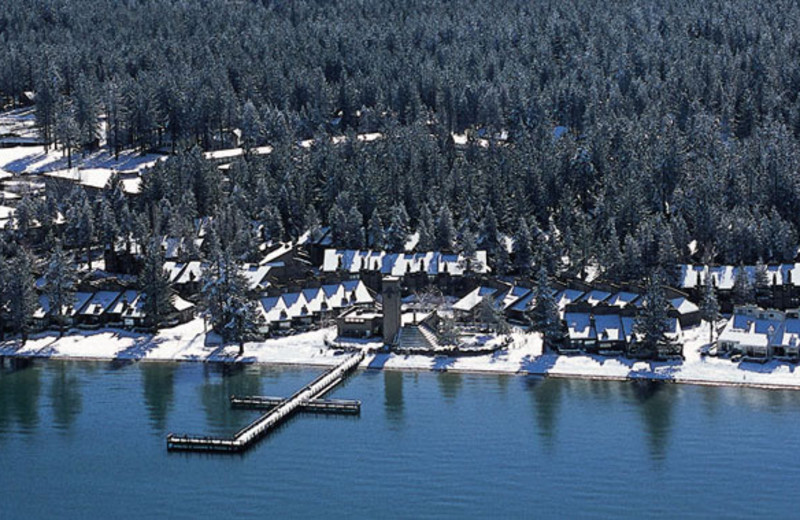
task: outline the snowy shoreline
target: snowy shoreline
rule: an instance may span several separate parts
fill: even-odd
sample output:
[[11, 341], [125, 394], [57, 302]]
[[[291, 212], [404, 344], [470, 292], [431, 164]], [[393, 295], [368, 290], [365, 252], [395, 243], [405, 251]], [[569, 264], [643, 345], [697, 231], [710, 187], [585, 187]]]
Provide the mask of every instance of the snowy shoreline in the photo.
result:
[[[795, 365], [777, 361], [762, 364], [745, 362], [735, 363], [725, 359], [702, 357], [699, 350], [708, 340], [707, 325], [686, 331], [684, 339], [685, 361], [650, 362], [592, 355], [559, 356], [551, 353], [543, 354], [540, 338], [535, 334], [514, 333], [512, 347], [489, 354], [461, 357], [400, 354], [374, 351], [380, 346], [379, 342], [353, 344], [370, 351], [359, 368], [372, 369], [518, 375], [560, 378], [621, 381], [641, 380], [710, 386], [732, 386], [780, 390], [800, 390], [800, 372]], [[288, 366], [325, 367], [336, 365], [341, 358], [341, 351], [327, 346], [335, 337], [335, 327], [247, 344], [243, 356], [238, 356], [238, 345], [220, 345], [213, 334], [205, 334], [202, 319], [195, 319], [188, 323], [153, 334], [137, 333], [115, 329], [102, 329], [95, 331], [73, 329], [60, 339], [53, 331], [33, 335], [23, 347], [18, 340], [0, 341], [0, 357], [86, 361], [196, 362], [258, 364]]]

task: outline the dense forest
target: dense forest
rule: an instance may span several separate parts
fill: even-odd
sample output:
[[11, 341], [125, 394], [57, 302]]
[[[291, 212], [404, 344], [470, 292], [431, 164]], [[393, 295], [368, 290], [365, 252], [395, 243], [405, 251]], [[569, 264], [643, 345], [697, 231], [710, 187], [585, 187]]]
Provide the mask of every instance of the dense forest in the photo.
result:
[[[170, 148], [177, 155], [144, 175], [142, 194], [128, 201], [117, 188], [98, 201], [72, 192], [36, 209], [73, 215], [74, 244], [115, 239], [115, 235], [187, 234], [195, 217], [213, 216], [222, 248], [243, 259], [254, 254], [261, 239], [298, 237], [306, 229], [330, 224], [337, 246], [400, 249], [413, 231], [420, 233], [419, 249], [489, 249], [496, 271], [530, 275], [535, 264], [576, 275], [594, 265], [610, 280], [640, 279], [655, 269], [691, 259], [735, 264], [791, 260], [795, 256], [800, 224], [800, 2], [637, 0], [614, 2], [387, 0], [180, 1], [176, 0], [33, 0], [0, 3], [0, 100], [13, 107], [27, 90], [35, 92], [37, 123], [48, 142], [78, 150], [97, 145], [101, 118], [107, 122], [107, 142], [114, 150]], [[247, 154], [224, 173], [202, 159], [199, 151], [236, 146], [235, 128], [245, 149], [269, 143], [275, 150], [265, 157]], [[360, 143], [355, 135], [380, 131], [383, 139]], [[317, 139], [310, 151], [295, 145], [300, 139]], [[455, 145], [453, 134], [467, 134], [467, 145]], [[506, 254], [504, 236], [514, 239], [511, 254]], [[331, 136], [350, 136], [343, 144], [331, 144]]]

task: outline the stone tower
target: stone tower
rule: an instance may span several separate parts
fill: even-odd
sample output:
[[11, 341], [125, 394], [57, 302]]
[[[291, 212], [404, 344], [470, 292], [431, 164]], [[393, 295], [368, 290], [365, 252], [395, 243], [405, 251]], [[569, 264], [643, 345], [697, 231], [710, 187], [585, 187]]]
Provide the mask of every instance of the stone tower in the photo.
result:
[[396, 277], [384, 277], [382, 281], [383, 315], [383, 335], [384, 343], [391, 346], [394, 342], [401, 325], [400, 308], [401, 300], [400, 279]]

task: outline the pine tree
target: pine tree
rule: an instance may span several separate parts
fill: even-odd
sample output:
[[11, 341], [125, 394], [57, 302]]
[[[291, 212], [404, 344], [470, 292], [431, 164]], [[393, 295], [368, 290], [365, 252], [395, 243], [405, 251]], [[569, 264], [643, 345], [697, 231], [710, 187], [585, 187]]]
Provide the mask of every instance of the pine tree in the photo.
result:
[[417, 231], [419, 234], [419, 238], [416, 249], [421, 252], [426, 252], [434, 250], [434, 219], [427, 203], [423, 203], [418, 220]]
[[367, 246], [372, 249], [379, 250], [384, 250], [384, 231], [382, 222], [379, 213], [375, 210], [373, 212], [369, 222], [369, 226], [367, 234]]
[[637, 316], [634, 323], [634, 329], [639, 347], [639, 354], [644, 357], [658, 357], [663, 353], [669, 353], [675, 346], [675, 342], [667, 336], [669, 324], [668, 311], [668, 304], [663, 287], [663, 281], [664, 277], [662, 272], [656, 271], [651, 277], [646, 291], [644, 307]]
[[20, 248], [19, 252], [11, 264], [9, 285], [8, 290], [11, 327], [15, 333], [20, 334], [23, 345], [27, 341], [37, 303], [33, 275], [31, 269], [33, 260], [30, 254], [24, 248]]
[[386, 234], [386, 244], [389, 251], [401, 253], [405, 251], [405, 245], [408, 239], [410, 233], [409, 228], [409, 218], [404, 205], [402, 203], [394, 205], [391, 210], [389, 227]]
[[259, 303], [248, 298], [246, 282], [239, 272], [238, 267], [227, 251], [223, 251], [213, 262], [212, 266], [204, 273], [203, 299], [213, 329], [222, 336], [223, 340], [236, 342], [239, 346], [239, 355], [243, 355], [245, 341], [259, 336], [265, 320], [259, 308]]
[[527, 276], [531, 273], [533, 257], [532, 250], [532, 237], [527, 222], [522, 216], [519, 220], [516, 232], [514, 238], [513, 252], [514, 254], [515, 266], [520, 275]]
[[478, 242], [483, 245], [489, 255], [493, 255], [498, 247], [499, 243], [499, 236], [498, 225], [494, 210], [489, 206], [486, 210], [483, 217], [481, 235]]
[[564, 335], [563, 327], [554, 293], [550, 287], [547, 270], [545, 266], [540, 266], [537, 272], [536, 281], [534, 305], [528, 310], [528, 317], [531, 322], [531, 329], [542, 334], [545, 349], [555, 348], [563, 341]]
[[444, 251], [453, 251], [456, 234], [451, 211], [447, 205], [443, 205], [437, 217], [435, 231], [434, 246], [437, 250]]
[[742, 262], [736, 269], [733, 286], [731, 293], [731, 300], [734, 305], [742, 305], [755, 303], [755, 290], [753, 284]]
[[344, 243], [347, 248], [354, 249], [361, 249], [364, 245], [364, 237], [363, 218], [360, 212], [356, 206], [352, 206], [346, 216], [345, 233]]
[[5, 340], [5, 334], [10, 303], [10, 292], [11, 274], [8, 260], [5, 256], [4, 251], [0, 251], [0, 340]]
[[51, 257], [44, 275], [44, 294], [46, 295], [50, 310], [50, 318], [59, 327], [59, 337], [63, 336], [67, 318], [64, 312], [72, 307], [76, 290], [77, 273], [71, 256], [64, 252], [60, 241], [56, 241]]
[[168, 273], [164, 269], [164, 255], [159, 241], [154, 238], [149, 241], [147, 249], [141, 276], [141, 285], [144, 296], [144, 303], [143, 308], [148, 324], [155, 329], [163, 321], [172, 310], [171, 301], [172, 295]]
[[713, 338], [714, 326], [719, 315], [720, 309], [717, 299], [714, 287], [711, 283], [710, 279], [707, 279], [704, 289], [703, 297], [700, 308], [701, 318], [709, 324], [710, 339], [709, 344], [713, 344]]

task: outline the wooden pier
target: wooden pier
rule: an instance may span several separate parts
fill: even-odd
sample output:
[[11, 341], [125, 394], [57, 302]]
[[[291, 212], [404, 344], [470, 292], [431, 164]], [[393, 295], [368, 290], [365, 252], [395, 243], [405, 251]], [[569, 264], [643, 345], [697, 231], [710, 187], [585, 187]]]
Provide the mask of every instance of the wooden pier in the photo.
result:
[[[298, 411], [317, 413], [326, 413], [349, 414], [356, 415], [360, 413], [361, 402], [357, 400], [331, 399], [324, 399], [318, 398], [298, 407]], [[241, 409], [248, 409], [269, 410], [279, 405], [285, 400], [281, 397], [259, 396], [253, 396], [241, 397], [231, 396], [231, 407]]]
[[[249, 448], [259, 439], [264, 436], [297, 411], [307, 409], [317, 411], [327, 406], [329, 412], [343, 410], [348, 407], [340, 404], [345, 401], [325, 400], [320, 398], [345, 379], [358, 365], [364, 358], [364, 353], [360, 352], [350, 356], [337, 366], [319, 376], [287, 399], [279, 399], [277, 404], [267, 404], [267, 400], [275, 398], [263, 397], [240, 398], [243, 407], [257, 408], [256, 402], [262, 399], [260, 408], [270, 408], [267, 412], [228, 438], [170, 433], [167, 437], [167, 450], [175, 451], [241, 452]], [[360, 411], [360, 402], [357, 409]], [[336, 405], [330, 403], [341, 403]]]

